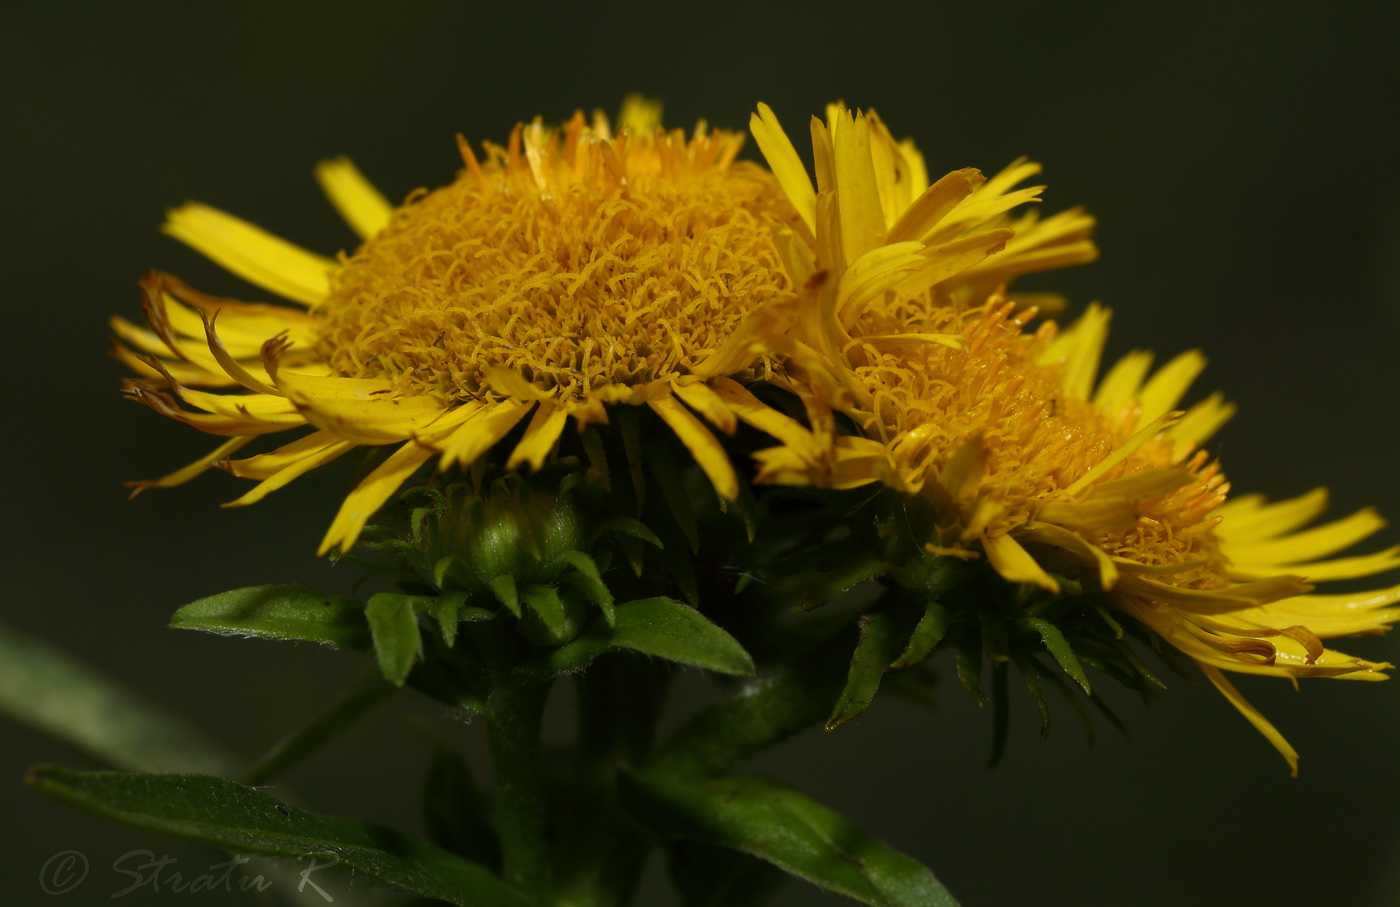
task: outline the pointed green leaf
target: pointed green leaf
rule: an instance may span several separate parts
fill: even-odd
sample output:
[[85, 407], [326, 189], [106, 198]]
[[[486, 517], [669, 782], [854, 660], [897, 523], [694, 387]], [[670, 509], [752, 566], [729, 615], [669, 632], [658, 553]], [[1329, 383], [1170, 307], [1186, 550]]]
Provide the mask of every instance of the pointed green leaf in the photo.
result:
[[925, 613], [916, 626], [904, 651], [891, 666], [895, 668], [909, 667], [920, 662], [930, 654], [942, 640], [952, 623], [952, 614], [946, 607], [931, 599], [926, 605]]
[[754, 673], [754, 665], [750, 656], [733, 637], [692, 608], [665, 596], [630, 601], [618, 605], [611, 646], [630, 649], [678, 662], [730, 674], [746, 675]]
[[397, 686], [403, 685], [415, 662], [421, 654], [421, 639], [413, 596], [390, 593], [380, 593], [371, 597], [365, 609], [373, 640], [375, 655], [385, 678]]
[[832, 730], [857, 716], [868, 707], [878, 690], [882, 678], [899, 647], [899, 634], [893, 618], [883, 612], [863, 615], [859, 621], [860, 637], [849, 666], [846, 684], [825, 726], [827, 730]]
[[547, 643], [555, 645], [561, 644], [573, 638], [578, 632], [577, 622], [564, 602], [554, 588], [539, 583], [525, 588], [523, 599], [530, 607], [532, 613], [537, 616], [544, 629]]
[[838, 813], [775, 781], [750, 777], [731, 777], [718, 779], [685, 781], [624, 778], [621, 791], [625, 806], [655, 833], [747, 852], [820, 887], [874, 907], [956, 907], [957, 902], [926, 867], [856, 828]]
[[0, 627], [0, 711], [86, 752], [105, 763], [119, 768], [152, 771], [175, 770], [225, 773], [232, 770], [235, 759], [179, 718], [49, 645], [5, 627]]
[[639, 520], [627, 517], [612, 517], [599, 524], [590, 537], [589, 547], [605, 533], [614, 532], [620, 533], [651, 545], [658, 549], [664, 549], [664, 545], [652, 530]]
[[27, 783], [44, 794], [78, 808], [127, 825], [198, 841], [236, 852], [298, 857], [310, 856], [374, 878], [404, 891], [466, 907], [528, 907], [529, 900], [484, 867], [398, 831], [362, 821], [319, 815], [291, 807], [258, 790], [225, 780], [201, 775], [132, 774], [112, 772], [77, 772], [54, 766], [40, 766], [31, 771]]
[[200, 630], [231, 635], [310, 641], [364, 651], [370, 649], [371, 641], [363, 604], [355, 600], [321, 594], [301, 586], [289, 585], [266, 585], [233, 590], [198, 600], [182, 607], [172, 617], [170, 625], [175, 628]]
[[413, 598], [413, 606], [416, 611], [434, 619], [438, 625], [444, 643], [449, 649], [454, 645], [459, 623], [462, 618], [460, 614], [465, 599], [459, 594], [446, 594], [438, 596], [422, 596]]
[[497, 600], [509, 610], [515, 618], [520, 619], [523, 613], [521, 607], [516, 583], [513, 575], [504, 574], [493, 578], [490, 582], [490, 587]]
[[615, 622], [614, 600], [611, 592], [603, 581], [596, 564], [588, 555], [576, 550], [569, 550], [560, 555], [558, 560], [572, 566], [575, 572], [565, 574], [561, 581], [572, 583], [600, 608], [606, 621], [611, 625]]
[[1059, 629], [1047, 620], [1036, 618], [1027, 618], [1017, 622], [1039, 634], [1050, 653], [1059, 666], [1088, 694], [1092, 694], [1089, 682], [1079, 661], [1069, 643]]
[[974, 649], [961, 645], [956, 651], [956, 672], [959, 682], [978, 704], [979, 708], [985, 706], [986, 699], [980, 688], [980, 682], [982, 661], [980, 648]]

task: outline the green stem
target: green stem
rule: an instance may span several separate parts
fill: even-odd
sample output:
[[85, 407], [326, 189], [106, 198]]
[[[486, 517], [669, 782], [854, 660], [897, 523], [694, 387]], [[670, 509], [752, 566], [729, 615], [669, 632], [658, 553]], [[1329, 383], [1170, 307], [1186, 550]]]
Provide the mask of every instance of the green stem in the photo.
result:
[[735, 695], [695, 716], [656, 752], [643, 768], [645, 774], [695, 777], [719, 775], [750, 757], [827, 718], [845, 685], [851, 654], [857, 642], [855, 627], [849, 627], [822, 641], [772, 675], [747, 682]]
[[541, 721], [552, 680], [538, 677], [522, 667], [519, 643], [494, 620], [467, 625], [488, 667], [492, 686], [485, 703], [493, 771], [493, 809], [505, 880], [541, 899], [551, 888], [551, 862], [546, 840], [546, 812], [541, 755]]
[[301, 761], [395, 688], [385, 680], [377, 664], [364, 672], [346, 692], [309, 723], [278, 743], [238, 778], [241, 783], [251, 786], [264, 784]]

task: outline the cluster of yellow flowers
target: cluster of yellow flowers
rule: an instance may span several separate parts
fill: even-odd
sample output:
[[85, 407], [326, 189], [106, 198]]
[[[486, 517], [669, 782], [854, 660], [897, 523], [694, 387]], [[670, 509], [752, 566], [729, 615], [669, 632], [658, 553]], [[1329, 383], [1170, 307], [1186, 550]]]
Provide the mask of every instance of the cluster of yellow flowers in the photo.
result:
[[[1051, 298], [1006, 289], [1019, 274], [1093, 260], [1093, 218], [1076, 209], [1045, 218], [1019, 213], [1044, 187], [1017, 188], [1040, 169], [1023, 159], [990, 178], [968, 168], [931, 180], [913, 143], [895, 140], [878, 116], [834, 106], [810, 123], [815, 185], [787, 133], [764, 104], [750, 124], [769, 169], [736, 160], [743, 135], [698, 127], [692, 136], [661, 128], [656, 105], [629, 100], [615, 132], [601, 113], [551, 130], [538, 121], [515, 128], [506, 146], [459, 144], [465, 167], [455, 183], [393, 207], [344, 159], [321, 164], [316, 173], [330, 200], [365, 242], [334, 260], [298, 248], [226, 213], [194, 203], [171, 212], [165, 230], [247, 280], [304, 308], [215, 299], [157, 272], [142, 281], [148, 328], [115, 318], [120, 357], [138, 373], [126, 392], [163, 414], [229, 440], [184, 469], [137, 487], [178, 485], [214, 465], [259, 483], [231, 505], [248, 504], [360, 445], [398, 445], [346, 498], [320, 549], [350, 548], [373, 513], [432, 457], [442, 469], [470, 465], [515, 432], [506, 467], [541, 467], [568, 424], [606, 423], [613, 406], [648, 406], [683, 442], [723, 498], [739, 495], [738, 473], [714, 431], [733, 433], [741, 420], [776, 440], [754, 463], [759, 482], [846, 488], [877, 482], [933, 502], [941, 516], [928, 551], [988, 561], [1005, 580], [1059, 591], [1047, 564], [1076, 563], [1119, 607], [1196, 661], [1216, 687], [1296, 765], [1296, 753], [1221, 673], [1221, 669], [1287, 677], [1332, 676], [1376, 681], [1388, 667], [1325, 648], [1322, 638], [1382, 631], [1399, 616], [1400, 587], [1350, 594], [1314, 595], [1311, 582], [1371, 575], [1400, 565], [1400, 550], [1332, 558], [1382, 525], [1371, 510], [1309, 529], [1327, 505], [1323, 491], [1275, 504], [1250, 495], [1226, 501], [1226, 478], [1201, 446], [1234, 412], [1219, 394], [1177, 409], [1205, 359], [1189, 351], [1153, 371], [1151, 355], [1134, 351], [1097, 379], [1109, 314], [1095, 305], [1067, 329], [1035, 317]], [[758, 381], [779, 386], [802, 400], [805, 422], [768, 407], [748, 389]], [[258, 436], [307, 427], [313, 431], [269, 452], [234, 458]]]

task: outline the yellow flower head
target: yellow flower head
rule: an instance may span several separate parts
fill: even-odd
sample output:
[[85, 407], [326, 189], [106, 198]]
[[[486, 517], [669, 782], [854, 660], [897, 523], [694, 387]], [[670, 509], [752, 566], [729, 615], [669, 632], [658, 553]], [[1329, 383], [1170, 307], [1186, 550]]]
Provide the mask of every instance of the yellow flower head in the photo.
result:
[[[768, 343], [782, 331], [794, 294], [771, 237], [770, 225], [796, 219], [770, 173], [735, 159], [743, 136], [699, 126], [692, 137], [659, 128], [656, 105], [631, 99], [615, 135], [601, 113], [589, 122], [579, 113], [559, 131], [536, 122], [516, 127], [506, 147], [486, 144], [484, 160], [459, 138], [465, 168], [455, 183], [392, 208], [345, 159], [322, 164], [317, 175], [332, 201], [366, 242], [353, 254], [334, 260], [311, 254], [216, 209], [192, 203], [172, 212], [165, 230], [253, 283], [307, 307], [309, 311], [207, 298], [169, 277], [154, 274], [144, 282], [149, 331], [117, 318], [122, 357], [146, 377], [128, 384], [128, 393], [165, 414], [231, 440], [183, 471], [137, 487], [177, 484], [213, 464], [261, 483], [233, 505], [249, 504], [309, 470], [361, 445], [402, 445], [349, 495], [321, 548], [350, 547], [370, 515], [426, 460], [438, 453], [442, 467], [471, 464], [529, 416], [506, 465], [540, 468], [572, 415], [578, 426], [606, 421], [609, 404], [647, 405], [676, 432], [726, 499], [738, 495], [738, 479], [721, 445], [692, 409], [722, 431], [733, 432], [738, 417], [764, 424], [776, 418], [736, 382], [771, 374]], [[237, 460], [226, 459], [255, 436], [309, 425], [317, 430], [270, 453]], [[195, 386], [232, 388], [233, 393], [208, 393]]]
[[1048, 321], [1028, 334], [1035, 307], [1010, 301], [998, 285], [1026, 271], [1090, 260], [1092, 219], [1075, 210], [1042, 220], [1005, 213], [1038, 197], [1039, 189], [1012, 190], [1036, 165], [1019, 162], [986, 182], [976, 171], [956, 171], [930, 184], [916, 149], [894, 141], [876, 115], [832, 107], [811, 128], [817, 179], [815, 188], [776, 116], [762, 104], [751, 122], [757, 141], [802, 221], [779, 235], [784, 261], [800, 292], [800, 321], [787, 341], [787, 377], [813, 410], [838, 409], [853, 420], [860, 434], [838, 438], [819, 414], [807, 440], [825, 453], [787, 445], [760, 452], [761, 475], [778, 483], [852, 487], [878, 481], [929, 501], [940, 519], [925, 547], [938, 555], [986, 559], [1004, 579], [1059, 593], [1058, 575], [1078, 575], [1111, 595], [1113, 602], [1198, 662], [1212, 682], [1272, 741], [1296, 771], [1296, 753], [1220, 673], [1220, 669], [1288, 677], [1333, 676], [1378, 680], [1389, 667], [1324, 648], [1321, 638], [1381, 631], [1400, 616], [1400, 587], [1347, 595], [1313, 595], [1311, 582], [1371, 575], [1400, 566], [1400, 548], [1336, 561], [1324, 559], [1373, 533], [1383, 524], [1371, 511], [1296, 534], [1326, 506], [1322, 492], [1272, 506], [1255, 497], [1225, 503], [1226, 478], [1200, 447], [1234, 412], [1218, 393], [1182, 412], [1177, 406], [1206, 362], [1197, 351], [1183, 354], [1150, 375], [1151, 355], [1132, 352], [1095, 383], [1110, 316], [1095, 305], [1067, 331]]

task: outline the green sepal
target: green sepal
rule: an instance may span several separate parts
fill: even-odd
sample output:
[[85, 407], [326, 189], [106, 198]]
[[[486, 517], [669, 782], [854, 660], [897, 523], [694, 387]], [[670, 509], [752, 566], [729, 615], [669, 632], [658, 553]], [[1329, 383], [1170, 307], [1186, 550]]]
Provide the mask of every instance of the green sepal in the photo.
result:
[[582, 605], [573, 598], [565, 600], [554, 587], [542, 584], [534, 584], [524, 589], [522, 597], [529, 608], [522, 620], [521, 628], [527, 637], [540, 644], [555, 647], [565, 644], [577, 636], [582, 623], [583, 613]]
[[838, 813], [775, 781], [748, 776], [688, 781], [645, 779], [623, 776], [618, 789], [626, 808], [659, 836], [690, 840], [749, 853], [815, 885], [873, 907], [954, 907], [958, 904], [928, 868], [856, 828]]
[[899, 633], [894, 619], [885, 612], [863, 615], [858, 622], [860, 637], [849, 666], [846, 684], [831, 714], [826, 720], [825, 729], [830, 731], [859, 715], [869, 706], [879, 688], [881, 680], [899, 646]]
[[961, 685], [977, 703], [979, 707], [985, 707], [986, 699], [980, 688], [980, 681], [982, 661], [980, 648], [974, 648], [964, 645], [957, 648], [955, 663], [957, 676]]
[[664, 549], [664, 545], [660, 539], [648, 526], [639, 520], [628, 517], [612, 517], [601, 522], [594, 530], [589, 539], [589, 547], [593, 546], [605, 533], [616, 532], [653, 546], [658, 549]]
[[1049, 621], [1037, 618], [1024, 618], [1017, 623], [1039, 634], [1049, 652], [1059, 666], [1088, 694], [1092, 695], [1090, 684], [1081, 664], [1063, 633]]
[[825, 551], [817, 552], [827, 564], [834, 563], [839, 565], [829, 570], [821, 570], [817, 579], [805, 592], [801, 601], [795, 606], [795, 610], [809, 610], [826, 604], [860, 583], [881, 575], [884, 569], [880, 556], [874, 552], [859, 553], [854, 557], [836, 557]]
[[371, 597], [364, 610], [372, 635], [375, 655], [384, 677], [398, 687], [404, 684], [415, 662], [422, 655], [422, 640], [417, 619], [416, 596], [391, 593], [380, 593]]
[[560, 581], [570, 583], [576, 587], [598, 606], [609, 626], [615, 623], [615, 612], [613, 596], [601, 577], [598, 567], [592, 558], [580, 551], [572, 550], [559, 555], [558, 561], [566, 563], [574, 568], [574, 572], [565, 574]]
[[504, 574], [491, 579], [489, 584], [492, 592], [500, 603], [508, 609], [515, 618], [520, 619], [523, 614], [514, 575]]
[[362, 821], [318, 815], [289, 806], [258, 790], [219, 778], [188, 774], [133, 774], [113, 772], [78, 772], [54, 766], [37, 766], [28, 774], [28, 785], [57, 800], [122, 824], [201, 842], [234, 852], [315, 858], [376, 879], [401, 890], [465, 907], [527, 907], [532, 902], [481, 865], [461, 858], [408, 834]]
[[414, 597], [413, 604], [416, 610], [434, 619], [438, 626], [444, 643], [449, 648], [453, 647], [462, 617], [461, 613], [465, 598], [459, 594], [445, 594], [445, 595], [425, 597]]
[[939, 602], [930, 599], [925, 606], [925, 612], [914, 629], [903, 652], [890, 667], [903, 668], [917, 664], [930, 655], [945, 636], [953, 621], [952, 613]]
[[171, 618], [170, 627], [233, 635], [309, 641], [367, 652], [371, 646], [371, 636], [363, 604], [356, 600], [327, 595], [297, 585], [266, 585], [237, 589], [200, 599], [178, 609]]

